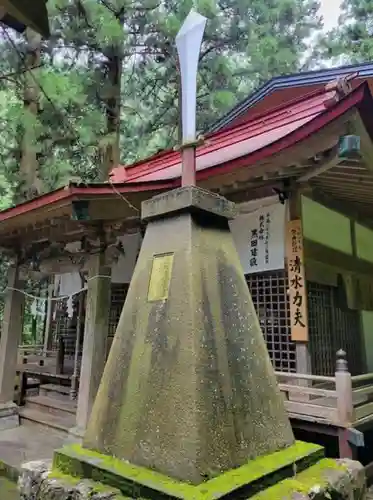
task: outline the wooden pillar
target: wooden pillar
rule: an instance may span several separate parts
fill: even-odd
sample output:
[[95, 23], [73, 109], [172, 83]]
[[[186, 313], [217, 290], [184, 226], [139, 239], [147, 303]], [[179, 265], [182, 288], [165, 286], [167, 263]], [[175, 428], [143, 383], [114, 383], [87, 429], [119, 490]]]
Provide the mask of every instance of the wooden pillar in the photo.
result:
[[[79, 297], [77, 320], [76, 337], [74, 357], [74, 369], [72, 378], [71, 382], [70, 399], [75, 401], [77, 398], [77, 392], [78, 388], [80, 367], [79, 364], [79, 354], [81, 342], [81, 338], [83, 331], [82, 324], [82, 320], [84, 312], [84, 295], [81, 293]], [[83, 279], [82, 281], [82, 289], [84, 286]]]
[[349, 440], [349, 430], [355, 420], [354, 413], [352, 386], [352, 381], [351, 374], [348, 369], [346, 354], [343, 350], [337, 351], [337, 359], [335, 376], [336, 380], [337, 405], [338, 413], [338, 432], [339, 454], [340, 458], [356, 459], [356, 450], [354, 445]]
[[48, 285], [48, 299], [46, 311], [46, 319], [44, 335], [44, 341], [43, 352], [45, 357], [47, 356], [47, 352], [51, 349], [52, 340], [52, 336], [53, 330], [52, 331], [53, 309], [54, 304], [52, 300], [53, 298], [54, 286], [53, 282]]
[[9, 428], [19, 425], [17, 406], [13, 403], [15, 386], [18, 348], [21, 340], [23, 324], [25, 295], [14, 289], [22, 289], [23, 285], [19, 278], [19, 270], [17, 266], [9, 267], [7, 283], [8, 289], [5, 296], [4, 312], [0, 343], [0, 429]]
[[[291, 192], [288, 204], [289, 208], [285, 239], [286, 243], [286, 256], [288, 287], [288, 296], [290, 312], [290, 330], [291, 340], [295, 342], [296, 358], [296, 372], [304, 374], [311, 374], [311, 368], [309, 351], [308, 346], [308, 318], [307, 287], [305, 273], [305, 267], [303, 243], [301, 199], [300, 190], [296, 189]], [[300, 402], [307, 402], [310, 395], [297, 392], [289, 392], [289, 399]], [[296, 385], [306, 387], [310, 385], [310, 382], [305, 380], [296, 380]]]
[[85, 321], [81, 367], [77, 409], [76, 426], [71, 432], [72, 435], [79, 438], [83, 437], [85, 430], [99, 386], [105, 365], [105, 351], [108, 331], [110, 304], [111, 282], [111, 272], [109, 267], [105, 266], [105, 257], [103, 253], [99, 253], [90, 257], [87, 290], [86, 316]]
[[312, 370], [311, 367], [311, 363], [308, 342], [296, 342], [296, 360], [297, 372], [303, 374], [311, 374]]
[[[297, 336], [294, 331], [294, 318], [291, 318], [291, 330], [292, 340], [294, 340], [296, 344], [296, 370], [298, 373], [311, 374], [311, 365], [308, 341], [308, 315], [307, 292], [307, 286], [304, 273], [305, 259], [303, 248], [302, 249], [301, 253], [303, 262], [301, 263], [303, 270], [303, 277], [302, 281], [303, 291], [304, 311], [306, 311], [306, 316], [303, 321], [306, 325], [306, 332], [303, 336], [301, 335]], [[302, 228], [301, 194], [299, 190], [293, 190], [290, 195], [288, 204], [289, 208], [289, 223], [293, 221], [300, 221], [300, 228]], [[288, 244], [286, 259], [287, 257], [288, 271], [290, 267], [289, 262], [290, 254], [289, 256]], [[289, 237], [289, 225], [287, 223], [286, 236], [286, 242]], [[291, 297], [289, 293], [289, 297], [290, 302], [294, 300], [294, 297]], [[302, 245], [303, 246], [303, 233], [301, 233]], [[289, 291], [290, 292], [291, 283], [289, 281]], [[293, 304], [289, 305], [292, 309]]]

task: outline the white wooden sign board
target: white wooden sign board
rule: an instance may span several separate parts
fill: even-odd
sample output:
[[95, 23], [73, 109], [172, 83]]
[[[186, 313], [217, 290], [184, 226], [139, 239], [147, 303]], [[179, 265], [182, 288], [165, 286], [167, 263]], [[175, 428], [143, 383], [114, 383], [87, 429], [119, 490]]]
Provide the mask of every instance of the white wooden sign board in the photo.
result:
[[286, 207], [280, 203], [270, 205], [259, 208], [252, 212], [240, 215], [230, 223], [230, 227], [243, 268], [245, 274], [258, 273], [273, 270], [284, 269], [285, 245], [285, 233]]

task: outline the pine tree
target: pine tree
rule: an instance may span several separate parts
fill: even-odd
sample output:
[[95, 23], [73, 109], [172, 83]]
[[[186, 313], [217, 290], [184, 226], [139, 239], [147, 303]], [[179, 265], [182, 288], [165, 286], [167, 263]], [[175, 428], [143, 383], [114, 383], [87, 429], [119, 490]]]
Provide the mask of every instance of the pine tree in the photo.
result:
[[320, 38], [318, 48], [322, 59], [334, 61], [339, 64], [344, 64], [369, 61], [373, 59], [373, 2], [370, 0], [344, 0], [341, 6], [341, 14], [339, 18], [338, 27], [325, 36]]
[[[272, 76], [300, 70], [309, 37], [321, 25], [317, 14], [319, 6], [316, 0], [77, 0], [49, 0], [52, 37], [41, 45], [41, 68], [36, 72], [40, 86], [40, 112], [35, 123], [38, 130], [39, 152], [39, 170], [44, 190], [49, 190], [67, 182], [69, 178], [77, 176], [85, 181], [106, 180], [109, 171], [119, 160], [126, 164], [155, 152], [159, 149], [173, 146], [178, 140], [178, 101], [179, 79], [174, 38], [192, 6], [208, 18], [199, 67], [198, 128], [203, 130], [255, 87]], [[19, 105], [15, 103], [10, 115], [19, 116]], [[25, 56], [23, 41], [17, 40], [18, 50]], [[22, 74], [18, 79], [17, 92], [22, 88]]]
[[[257, 86], [273, 76], [298, 71], [301, 67], [309, 36], [322, 25], [318, 16], [319, 2], [311, 0], [201, 0], [197, 2], [169, 0], [162, 2], [162, 7], [147, 13], [147, 24], [143, 31], [143, 48], [135, 75], [126, 84], [131, 91], [124, 96], [123, 114], [131, 118], [122, 120], [121, 149], [124, 158], [137, 158], [151, 153], [158, 149], [172, 146], [177, 139], [178, 117], [178, 88], [177, 59], [174, 41], [177, 32], [193, 4], [208, 20], [202, 48], [199, 68], [198, 123], [200, 131], [228, 110]], [[138, 134], [130, 134], [134, 124]], [[140, 98], [135, 100], [131, 97], [137, 94]], [[147, 143], [143, 138], [150, 138]]]
[[42, 192], [42, 182], [39, 175], [38, 168], [38, 150], [40, 140], [38, 136], [38, 127], [37, 123], [40, 110], [40, 87], [38, 84], [36, 73], [38, 70], [33, 68], [40, 67], [41, 36], [28, 27], [25, 34], [27, 44], [25, 62], [24, 84], [23, 103], [22, 137], [21, 141], [20, 176], [21, 181], [20, 184], [21, 195], [19, 201], [23, 201], [34, 197]]

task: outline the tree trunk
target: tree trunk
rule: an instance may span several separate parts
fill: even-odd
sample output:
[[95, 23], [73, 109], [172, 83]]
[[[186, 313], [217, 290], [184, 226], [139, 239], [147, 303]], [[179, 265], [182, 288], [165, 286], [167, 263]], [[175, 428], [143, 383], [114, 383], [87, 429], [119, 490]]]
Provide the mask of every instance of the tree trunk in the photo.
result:
[[20, 196], [24, 200], [30, 199], [40, 194], [41, 190], [41, 181], [38, 175], [38, 149], [36, 127], [36, 122], [39, 111], [40, 88], [35, 75], [36, 70], [32, 69], [40, 65], [41, 36], [27, 27], [26, 34], [27, 50], [25, 60], [26, 70], [25, 75], [24, 98], [24, 117], [21, 147], [20, 176], [21, 182]]
[[[100, 182], [108, 181], [111, 170], [120, 163], [120, 124], [121, 102], [121, 82], [123, 59], [123, 51], [122, 44], [119, 43], [113, 46], [107, 48], [106, 54], [107, 60], [105, 64], [107, 79], [107, 87], [104, 95], [105, 109], [107, 128], [107, 140], [101, 151], [102, 162], [99, 177]], [[122, 9], [115, 15], [123, 30], [124, 22], [124, 9]]]

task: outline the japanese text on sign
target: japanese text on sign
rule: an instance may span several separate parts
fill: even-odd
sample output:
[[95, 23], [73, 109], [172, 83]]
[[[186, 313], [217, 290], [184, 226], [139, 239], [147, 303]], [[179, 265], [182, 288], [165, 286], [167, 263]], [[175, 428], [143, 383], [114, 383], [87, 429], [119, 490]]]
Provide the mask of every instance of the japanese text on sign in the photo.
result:
[[249, 264], [251, 269], [255, 272], [258, 266], [258, 261], [263, 260], [257, 258], [261, 257], [259, 252], [264, 250], [264, 261], [265, 265], [268, 265], [270, 260], [269, 247], [269, 240], [271, 221], [271, 215], [268, 211], [268, 213], [259, 215], [259, 221], [258, 228], [251, 229], [250, 244], [249, 243], [250, 251], [250, 255]]
[[304, 264], [303, 242], [301, 220], [295, 220], [288, 223], [287, 240], [287, 264], [289, 288], [290, 311], [291, 321], [291, 336], [293, 341], [308, 341], [308, 323], [306, 297], [306, 288]]
[[285, 221], [286, 217], [285, 206], [279, 203], [273, 203], [259, 208], [248, 213], [241, 214], [232, 221], [230, 221], [230, 226], [235, 244], [240, 258], [243, 269], [245, 274], [259, 273], [277, 269], [284, 269], [285, 245], [284, 237], [286, 232]]

